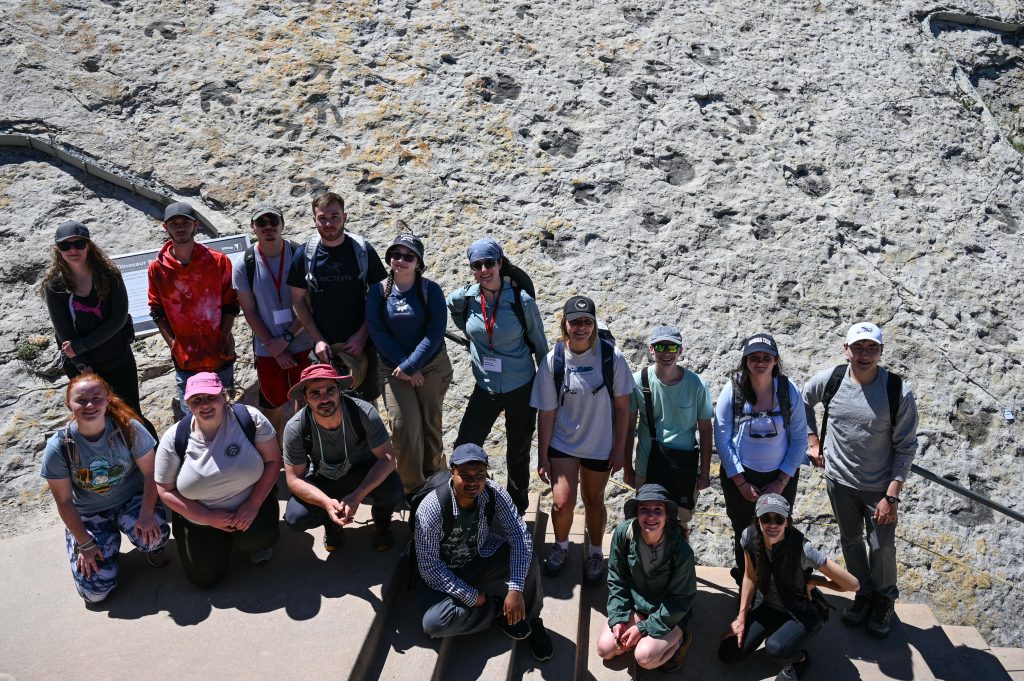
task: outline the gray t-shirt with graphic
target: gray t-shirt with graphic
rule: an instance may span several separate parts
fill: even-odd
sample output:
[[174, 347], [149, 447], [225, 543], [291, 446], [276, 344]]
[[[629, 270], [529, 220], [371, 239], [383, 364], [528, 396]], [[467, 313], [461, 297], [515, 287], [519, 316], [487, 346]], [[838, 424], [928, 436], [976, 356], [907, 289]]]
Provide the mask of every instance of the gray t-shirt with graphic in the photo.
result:
[[130, 451], [111, 419], [107, 416], [105, 431], [96, 441], [90, 440], [78, 433], [77, 424], [73, 421], [69, 427], [73, 442], [71, 468], [61, 452], [61, 432], [57, 432], [48, 440], [42, 457], [41, 478], [55, 480], [70, 479], [72, 483], [72, 502], [81, 515], [88, 515], [117, 508], [142, 491], [144, 479], [134, 460], [154, 449], [156, 442], [138, 421], [130, 421], [135, 435], [135, 445]]

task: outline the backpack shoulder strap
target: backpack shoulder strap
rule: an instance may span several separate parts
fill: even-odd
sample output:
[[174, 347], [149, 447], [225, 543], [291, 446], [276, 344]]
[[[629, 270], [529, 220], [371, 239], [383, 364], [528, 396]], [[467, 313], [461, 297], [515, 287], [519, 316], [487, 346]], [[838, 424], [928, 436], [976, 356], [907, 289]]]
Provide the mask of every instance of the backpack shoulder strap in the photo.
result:
[[514, 313], [521, 327], [524, 341], [530, 351], [531, 355], [536, 354], [536, 348], [527, 331], [527, 322], [524, 307], [522, 301], [522, 290], [518, 283], [512, 278], [505, 279], [509, 282], [512, 289], [513, 295], [511, 306]]
[[253, 287], [256, 271], [255, 248], [255, 244], [248, 246], [245, 252], [243, 258], [246, 276], [250, 291], [251, 293]]
[[367, 440], [366, 429], [362, 421], [362, 411], [351, 396], [342, 392], [342, 398], [346, 412], [346, 416], [352, 427], [356, 435], [357, 442], [364, 442]]
[[556, 391], [556, 397], [561, 405], [563, 399], [562, 394], [563, 386], [565, 382], [565, 349], [564, 342], [559, 341], [554, 345], [552, 375]]
[[304, 406], [301, 419], [301, 434], [303, 449], [308, 461], [312, 462], [312, 421], [308, 406]]
[[902, 391], [903, 381], [901, 376], [889, 370], [886, 387], [888, 401], [891, 429], [895, 431], [896, 422], [902, 395]]
[[365, 239], [361, 236], [350, 232], [346, 232], [346, 236], [352, 239], [358, 267], [360, 280], [362, 281], [364, 288], [367, 286], [368, 268], [368, 260], [367, 245]]
[[193, 416], [188, 416], [178, 421], [175, 427], [174, 449], [179, 461], [179, 465], [184, 463], [189, 438], [192, 420]]
[[70, 426], [65, 426], [57, 431], [58, 440], [60, 444], [60, 451], [70, 473], [72, 471], [73, 451], [75, 444], [73, 438], [70, 433]]
[[316, 278], [313, 271], [315, 263], [316, 254], [321, 242], [321, 238], [319, 233], [315, 229], [305, 244], [304, 250], [305, 280], [310, 290], [315, 292], [319, 290], [317, 285]]
[[613, 390], [614, 386], [615, 346], [607, 340], [601, 339], [598, 343], [600, 347], [600, 356], [602, 376], [602, 383], [598, 388], [593, 391], [595, 393], [603, 387], [607, 389], [610, 398], [614, 400], [614, 394]]
[[236, 403], [232, 403], [231, 408], [235, 415], [248, 441], [255, 446], [256, 425], [250, 413], [244, 404]]
[[824, 444], [830, 403], [840, 388], [846, 373], [848, 365], [843, 364], [835, 366], [832, 372], [823, 392], [821, 400], [824, 410], [819, 439], [822, 445]]
[[790, 420], [792, 405], [790, 397], [790, 382], [787, 376], [780, 373], [778, 377], [777, 395], [784, 426], [788, 431]]
[[648, 427], [652, 443], [657, 441], [655, 422], [655, 416], [653, 406], [653, 396], [651, 388], [649, 375], [650, 367], [646, 367], [641, 370], [642, 391], [645, 407], [645, 413], [648, 424]]
[[442, 516], [442, 536], [440, 542], [442, 545], [450, 536], [454, 526], [454, 514], [452, 508], [452, 492], [451, 487], [447, 482], [438, 486], [435, 490]]

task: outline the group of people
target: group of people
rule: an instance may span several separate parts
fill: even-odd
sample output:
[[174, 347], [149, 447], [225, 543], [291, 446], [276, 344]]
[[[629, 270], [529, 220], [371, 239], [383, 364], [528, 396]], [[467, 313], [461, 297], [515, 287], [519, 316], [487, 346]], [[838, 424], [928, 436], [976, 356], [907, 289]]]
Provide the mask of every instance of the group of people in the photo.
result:
[[[314, 232], [303, 244], [283, 239], [283, 212], [263, 205], [250, 214], [255, 244], [237, 262], [195, 241], [199, 217], [188, 203], [171, 203], [163, 218], [169, 239], [149, 267], [149, 310], [173, 358], [182, 418], [160, 437], [141, 411], [127, 295], [121, 276], [81, 223], [69, 221], [57, 227], [51, 265], [41, 284], [70, 380], [65, 399], [72, 418], [47, 442], [42, 469], [66, 526], [68, 556], [78, 591], [88, 604], [102, 601], [116, 587], [118, 549], [122, 532], [155, 565], [167, 564], [164, 546], [173, 532], [186, 577], [209, 588], [227, 575], [233, 545], [258, 564], [270, 559], [279, 532], [276, 482], [283, 464], [289, 494], [283, 520], [295, 531], [324, 527], [323, 548], [336, 551], [361, 504], [370, 504], [374, 547], [383, 551], [393, 546], [392, 516], [406, 505], [414, 509], [412, 550], [425, 632], [440, 637], [479, 631], [497, 618], [509, 637], [527, 640], [538, 659], [550, 658], [552, 646], [539, 615], [543, 599], [539, 569], [556, 578], [569, 560], [569, 535], [578, 495], [582, 500], [587, 531], [583, 583], [609, 585], [608, 628], [596, 645], [605, 660], [630, 651], [642, 667], [679, 668], [692, 637], [688, 627], [697, 583], [688, 530], [699, 492], [709, 487], [713, 444], [718, 451], [724, 502], [733, 530], [740, 609], [720, 647], [720, 659], [730, 663], [764, 644], [792, 679], [810, 660], [801, 645], [819, 629], [828, 609], [816, 586], [858, 592], [842, 621], [885, 637], [896, 597], [895, 526], [899, 497], [916, 450], [917, 411], [912, 393], [900, 377], [880, 366], [882, 331], [868, 321], [851, 326], [843, 347], [849, 363], [820, 371], [801, 389], [783, 374], [779, 348], [768, 332], [746, 338], [736, 370], [722, 388], [715, 407], [705, 381], [681, 364], [683, 336], [675, 326], [656, 327], [648, 339], [652, 364], [633, 373], [609, 334], [600, 329], [594, 300], [574, 295], [562, 307], [557, 341], [549, 348], [532, 282], [490, 237], [473, 242], [466, 255], [474, 282], [445, 296], [438, 284], [425, 277], [424, 242], [412, 234], [398, 234], [381, 259], [367, 239], [347, 231], [344, 199], [328, 192], [313, 199]], [[800, 469], [806, 462], [823, 468], [847, 567], [842, 568], [815, 549], [791, 523]], [[442, 413], [453, 370], [443, 340], [449, 316], [466, 337], [475, 381], [449, 461], [443, 447]], [[538, 477], [551, 487], [554, 546], [538, 561], [522, 518], [527, 506], [535, 432]], [[231, 402], [235, 350], [231, 327], [239, 310], [252, 330], [259, 409]], [[626, 520], [614, 530], [606, 567], [602, 542], [606, 527], [605, 487], [618, 470], [637, 493], [625, 506]], [[507, 482], [503, 489], [489, 478], [484, 442], [500, 414], [505, 413]], [[382, 394], [390, 432], [376, 410]], [[825, 405], [820, 434], [813, 407]]]

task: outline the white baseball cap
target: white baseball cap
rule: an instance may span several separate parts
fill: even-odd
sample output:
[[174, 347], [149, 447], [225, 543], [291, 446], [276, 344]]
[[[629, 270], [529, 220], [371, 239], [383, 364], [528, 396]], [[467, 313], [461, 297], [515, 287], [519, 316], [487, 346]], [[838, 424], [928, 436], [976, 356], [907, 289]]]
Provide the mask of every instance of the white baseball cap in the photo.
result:
[[879, 344], [883, 344], [883, 337], [881, 329], [873, 323], [869, 322], [859, 322], [851, 326], [846, 336], [846, 345], [851, 345], [860, 340], [868, 340], [873, 341]]

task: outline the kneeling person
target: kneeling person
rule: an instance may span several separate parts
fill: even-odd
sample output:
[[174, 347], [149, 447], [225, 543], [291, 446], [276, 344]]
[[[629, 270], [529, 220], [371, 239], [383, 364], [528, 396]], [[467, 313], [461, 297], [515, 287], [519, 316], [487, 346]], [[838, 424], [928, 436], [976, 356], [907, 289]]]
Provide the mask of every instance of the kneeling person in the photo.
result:
[[668, 673], [681, 667], [693, 635], [685, 625], [691, 614], [696, 592], [696, 581], [694, 555], [678, 524], [678, 508], [665, 488], [657, 484], [645, 484], [624, 506], [624, 520], [614, 531], [608, 567], [608, 629], [602, 632], [597, 645], [598, 655], [606, 661], [633, 649], [638, 666], [648, 669], [659, 668]]
[[288, 393], [291, 399], [304, 399], [306, 403], [286, 424], [284, 439], [284, 460], [287, 485], [292, 495], [287, 504], [284, 519], [293, 530], [302, 531], [321, 525], [325, 527], [324, 548], [331, 552], [342, 544], [344, 526], [352, 522], [361, 503], [370, 501], [375, 532], [374, 545], [377, 550], [388, 550], [393, 544], [391, 522], [394, 509], [403, 500], [403, 488], [397, 472], [394, 447], [379, 415], [371, 404], [343, 393], [352, 383], [352, 377], [340, 375], [331, 365], [314, 364], [301, 372], [300, 381]]
[[[552, 642], [539, 616], [543, 598], [538, 569], [527, 529], [508, 493], [488, 479], [488, 458], [481, 446], [466, 443], [455, 448], [451, 458], [451, 480], [427, 495], [416, 510], [414, 535], [416, 563], [421, 580], [418, 597], [424, 611], [423, 628], [428, 635], [437, 638], [474, 633], [486, 629], [497, 616], [501, 616], [502, 628], [513, 639], [528, 639], [532, 654], [541, 661], [552, 657]], [[493, 532], [491, 524], [496, 519], [505, 536]], [[450, 531], [446, 533], [446, 514], [451, 514]]]

